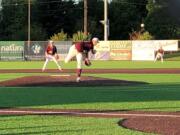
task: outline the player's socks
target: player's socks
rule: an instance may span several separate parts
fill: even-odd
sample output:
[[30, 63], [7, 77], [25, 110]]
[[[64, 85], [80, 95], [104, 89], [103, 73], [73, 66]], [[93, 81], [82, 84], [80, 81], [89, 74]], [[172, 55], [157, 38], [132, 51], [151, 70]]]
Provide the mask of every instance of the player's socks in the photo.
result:
[[82, 69], [77, 69], [77, 75], [76, 82], [80, 82], [80, 78], [82, 71]]
[[76, 80], [76, 82], [80, 82], [81, 81], [80, 77], [77, 77]]

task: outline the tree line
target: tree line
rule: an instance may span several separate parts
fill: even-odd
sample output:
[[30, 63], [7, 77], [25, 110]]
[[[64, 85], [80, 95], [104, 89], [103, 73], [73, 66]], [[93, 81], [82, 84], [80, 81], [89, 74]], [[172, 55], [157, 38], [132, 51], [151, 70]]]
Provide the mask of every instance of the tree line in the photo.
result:
[[[147, 31], [156, 39], [176, 39], [180, 38], [180, 0], [112, 0], [108, 5], [108, 16], [110, 23], [109, 29], [110, 33], [109, 38], [111, 40], [125, 40], [130, 39], [130, 35], [134, 32], [142, 30], [141, 24], [142, 22], [146, 26], [142, 29], [145, 31]], [[73, 35], [79, 31], [83, 31], [83, 18], [84, 16], [83, 1], [65, 0], [31, 0], [31, 36], [31, 40], [46, 40], [55, 34], [62, 32], [66, 33], [70, 39]], [[28, 0], [2, 0], [2, 7], [0, 11], [0, 40], [28, 40]], [[88, 0], [88, 31], [90, 35], [98, 37], [103, 40], [104, 28], [100, 21], [104, 19], [104, 0]]]

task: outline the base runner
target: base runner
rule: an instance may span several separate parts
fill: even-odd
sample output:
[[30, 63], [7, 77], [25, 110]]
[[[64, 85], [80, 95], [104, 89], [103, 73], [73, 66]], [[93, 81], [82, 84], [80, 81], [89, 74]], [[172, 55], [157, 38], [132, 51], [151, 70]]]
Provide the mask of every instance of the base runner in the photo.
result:
[[49, 40], [51, 41], [48, 41], [48, 45], [45, 52], [45, 57], [46, 59], [42, 69], [42, 71], [44, 71], [46, 67], [48, 62], [50, 61], [54, 61], [60, 71], [62, 71], [62, 69], [60, 65], [58, 63], [59, 59], [59, 55], [57, 54], [57, 50], [56, 46], [55, 46], [53, 41]]
[[81, 78], [79, 77], [81, 77], [82, 69], [82, 63], [84, 59], [84, 64], [88, 66], [92, 65], [91, 64], [91, 63], [88, 57], [88, 53], [91, 52], [93, 54], [95, 54], [94, 46], [97, 45], [98, 41], [99, 43], [99, 39], [95, 37], [89, 42], [79, 42], [71, 46], [68, 53], [67, 57], [65, 59], [65, 63], [68, 63], [72, 58], [76, 56], [77, 64], [77, 75], [76, 82], [79, 82]]

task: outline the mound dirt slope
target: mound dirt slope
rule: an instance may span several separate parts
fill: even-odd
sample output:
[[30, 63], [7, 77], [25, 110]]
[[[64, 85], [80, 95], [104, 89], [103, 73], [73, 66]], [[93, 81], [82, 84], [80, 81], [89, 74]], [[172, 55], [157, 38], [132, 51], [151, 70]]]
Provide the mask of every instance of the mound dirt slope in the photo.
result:
[[18, 78], [1, 82], [0, 81], [0, 86], [5, 86], [12, 87], [10, 86], [18, 87], [25, 86], [23, 87], [29, 86], [27, 87], [40, 86], [47, 86], [51, 87], [56, 86], [78, 86], [76, 87], [83, 86], [87, 86], [85, 87], [94, 86], [115, 86], [128, 85], [132, 85], [143, 84], [143, 82], [128, 81], [122, 80], [117, 80], [101, 78], [88, 76], [84, 76], [82, 77], [80, 82], [77, 83], [76, 80], [76, 76], [70, 75], [52, 75], [50, 76], [31, 76]]

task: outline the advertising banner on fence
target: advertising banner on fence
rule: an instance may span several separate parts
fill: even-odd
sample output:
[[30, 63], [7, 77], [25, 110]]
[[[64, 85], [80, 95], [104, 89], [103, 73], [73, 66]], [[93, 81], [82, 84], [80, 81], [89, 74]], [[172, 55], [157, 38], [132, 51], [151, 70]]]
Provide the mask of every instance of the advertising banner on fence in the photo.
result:
[[23, 60], [24, 58], [24, 42], [22, 41], [0, 41], [0, 60]]
[[154, 49], [157, 50], [161, 47], [159, 46], [162, 46], [165, 52], [166, 51], [178, 51], [178, 40], [154, 40]]
[[132, 42], [130, 41], [109, 41], [110, 49], [110, 59], [113, 60], [131, 60], [132, 58]]
[[[44, 60], [45, 58], [45, 51], [47, 47], [48, 41], [31, 41], [29, 45], [28, 42], [25, 42], [25, 58], [28, 60]], [[63, 60], [64, 60], [64, 59], [66, 56], [70, 47], [72, 44], [72, 42], [70, 41], [55, 41], [54, 43], [57, 48], [57, 53], [60, 54], [60, 59]]]
[[29, 44], [27, 40], [25, 43], [25, 59], [28, 60], [44, 60], [45, 56], [44, 58], [45, 50], [47, 45], [47, 41], [30, 41], [30, 42]]
[[60, 54], [60, 59], [63, 60], [64, 60], [68, 53], [69, 49], [72, 45], [73, 44], [72, 41], [55, 41], [54, 43], [57, 48], [57, 53]]
[[154, 60], [154, 42], [152, 41], [132, 41], [132, 60]]
[[109, 60], [110, 56], [110, 52], [109, 41], [99, 41], [101, 42], [97, 44], [94, 49], [96, 50], [96, 54], [94, 55], [90, 54], [90, 59], [95, 60]]

